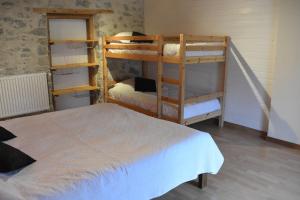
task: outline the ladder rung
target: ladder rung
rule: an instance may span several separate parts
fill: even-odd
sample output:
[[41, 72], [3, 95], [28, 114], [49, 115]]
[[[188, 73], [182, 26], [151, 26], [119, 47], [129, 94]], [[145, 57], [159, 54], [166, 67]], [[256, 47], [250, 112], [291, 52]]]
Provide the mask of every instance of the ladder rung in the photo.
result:
[[163, 96], [161, 97], [162, 101], [167, 103], [179, 105], [179, 101], [175, 99]]
[[163, 77], [162, 78], [162, 82], [165, 83], [171, 84], [178, 85], [180, 84], [179, 80], [169, 78]]
[[179, 105], [177, 104], [172, 103], [164, 101], [163, 100], [163, 104], [169, 105], [170, 106], [176, 109], [179, 109]]

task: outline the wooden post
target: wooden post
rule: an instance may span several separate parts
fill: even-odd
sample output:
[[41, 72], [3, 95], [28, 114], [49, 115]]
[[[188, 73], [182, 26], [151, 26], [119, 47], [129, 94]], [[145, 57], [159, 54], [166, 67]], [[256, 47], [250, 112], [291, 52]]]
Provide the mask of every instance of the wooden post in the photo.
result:
[[162, 114], [162, 75], [163, 71], [162, 54], [162, 48], [163, 40], [162, 36], [159, 35], [158, 42], [159, 49], [158, 52], [158, 56], [157, 73], [157, 117], [160, 118], [161, 118]]
[[108, 98], [108, 70], [106, 54], [106, 48], [104, 48], [106, 44], [106, 38], [104, 35], [102, 39], [102, 44], [103, 62], [102, 72], [103, 74], [103, 83], [104, 97], [104, 101], [107, 102]]
[[54, 89], [53, 73], [51, 72], [52, 62], [52, 58], [51, 47], [50, 42], [51, 38], [50, 37], [50, 33], [49, 20], [48, 13], [47, 15], [47, 23], [48, 39], [48, 56], [50, 69], [51, 75], [51, 92], [50, 92], [53, 108], [54, 112], [56, 109], [55, 97], [52, 93], [52, 92]]
[[221, 129], [224, 125], [224, 120], [225, 104], [226, 86], [227, 79], [228, 67], [229, 58], [230, 44], [230, 38], [231, 37], [227, 36], [225, 42], [225, 44], [226, 48], [224, 53], [225, 59], [223, 67], [224, 67], [223, 70], [222, 84], [221, 89], [223, 93], [223, 95], [220, 99], [221, 109], [221, 115], [219, 117], [219, 126]]
[[[94, 19], [92, 14], [89, 18], [86, 19], [87, 39], [89, 40], [93, 40], [94, 38]], [[91, 86], [95, 86], [97, 85], [96, 74], [97, 69], [90, 67], [88, 68], [89, 80], [89, 85]], [[88, 63], [96, 63], [96, 57], [95, 48], [87, 48], [88, 58]], [[94, 96], [95, 93], [92, 91], [90, 91], [90, 104], [94, 104], [96, 100]], [[94, 47], [94, 44], [92, 44], [93, 46], [91, 47]]]
[[179, 88], [179, 98], [178, 117], [178, 121], [181, 125], [183, 123], [184, 117], [184, 108], [185, 90], [185, 61], [186, 43], [186, 39], [184, 35], [185, 34], [180, 34], [180, 55], [179, 74], [179, 79], [180, 83]]

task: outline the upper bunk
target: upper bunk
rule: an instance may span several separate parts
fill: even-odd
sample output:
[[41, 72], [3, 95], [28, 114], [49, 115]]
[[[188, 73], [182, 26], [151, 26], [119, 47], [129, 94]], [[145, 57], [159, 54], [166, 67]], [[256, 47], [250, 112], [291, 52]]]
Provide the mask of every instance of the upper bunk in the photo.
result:
[[105, 36], [103, 39], [104, 54], [106, 58], [114, 58], [138, 60], [164, 62], [164, 63], [183, 64], [211, 63], [220, 62], [226, 62], [226, 53], [229, 42], [229, 36], [201, 36], [180, 34], [175, 36], [163, 36], [159, 35], [139, 36]]
[[221, 62], [226, 62], [226, 53], [228, 42], [229, 37], [225, 36], [201, 36], [181, 34], [177, 36], [163, 36], [163, 54], [162, 61], [165, 63], [171, 63], [178, 64], [182, 63], [187, 64], [208, 63]]
[[138, 60], [158, 62], [161, 58], [162, 42], [162, 37], [159, 35], [150, 35], [146, 36], [103, 36], [103, 43], [104, 57], [109, 58], [127, 59], [134, 60]]

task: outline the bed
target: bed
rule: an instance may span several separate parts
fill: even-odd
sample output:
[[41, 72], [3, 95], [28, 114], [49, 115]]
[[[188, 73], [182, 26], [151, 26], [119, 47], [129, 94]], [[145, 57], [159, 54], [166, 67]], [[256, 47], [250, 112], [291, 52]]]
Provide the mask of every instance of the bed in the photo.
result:
[[[128, 103], [129, 104], [137, 106], [155, 113], [157, 110], [157, 100], [156, 93], [152, 92], [140, 92], [134, 90], [134, 79], [128, 79], [121, 82], [115, 84], [109, 91], [110, 97], [119, 101]], [[217, 111], [221, 109], [220, 101], [216, 98], [205, 101], [190, 103], [186, 103], [184, 106], [184, 119], [188, 119], [197, 116]], [[162, 114], [169, 117], [176, 117], [178, 114], [178, 109], [174, 106], [168, 104], [162, 103]], [[178, 95], [178, 90], [172, 88], [163, 91], [163, 95], [171, 97], [176, 99]], [[188, 90], [186, 90], [186, 98], [190, 98], [194, 96], [200, 96], [205, 94], [205, 91], [196, 93]]]
[[0, 125], [13, 132], [18, 137], [5, 143], [21, 150], [38, 161], [16, 173], [10, 174], [0, 174], [0, 199], [11, 200], [64, 200], [68, 199], [77, 200], [110, 200], [114, 199], [131, 200], [139, 200], [155, 198], [167, 192], [180, 184], [196, 178], [198, 174], [210, 173], [215, 175], [221, 167], [224, 159], [215, 143], [209, 134], [170, 122], [153, 118], [119, 106], [114, 104], [105, 103], [90, 106], [4, 121], [0, 122]]
[[[104, 96], [105, 102], [112, 102], [145, 114], [178, 123], [187, 125], [213, 118], [218, 118], [220, 128], [224, 126], [224, 118], [225, 90], [227, 75], [227, 65], [230, 40], [230, 36], [209, 36], [181, 34], [171, 36], [159, 35], [144, 35], [140, 36], [126, 33], [113, 36], [103, 36], [102, 44], [103, 46], [103, 74]], [[152, 101], [155, 94], [132, 93], [131, 97], [127, 94], [123, 94], [116, 89], [108, 91], [110, 87], [115, 84], [115, 80], [111, 80], [109, 73], [110, 69], [108, 63], [108, 59], [114, 59], [137, 60], [155, 63], [156, 71], [157, 89], [156, 102]], [[185, 94], [187, 91], [185, 76], [186, 70], [186, 65], [193, 64], [201, 64], [203, 63], [215, 63], [221, 68], [220, 87], [217, 91], [207, 91], [202, 94], [194, 95], [190, 98]], [[169, 98], [163, 94], [162, 90], [165, 85], [171, 85], [177, 87], [179, 94], [174, 98]], [[174, 79], [164, 72], [164, 64], [175, 64], [178, 68], [178, 78]], [[134, 97], [146, 100], [140, 103], [133, 99]], [[146, 99], [152, 99], [150, 103]]]

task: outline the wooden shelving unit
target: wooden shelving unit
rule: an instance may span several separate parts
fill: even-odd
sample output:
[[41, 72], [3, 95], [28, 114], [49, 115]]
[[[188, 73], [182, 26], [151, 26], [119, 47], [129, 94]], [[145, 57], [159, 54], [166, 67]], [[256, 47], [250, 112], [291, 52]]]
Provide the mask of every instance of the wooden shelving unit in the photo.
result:
[[97, 63], [73, 63], [71, 64], [56, 65], [52, 65], [51, 67], [51, 70], [55, 70], [64, 69], [73, 68], [88, 67], [96, 67], [100, 65]]
[[84, 85], [82, 86], [78, 86], [70, 88], [58, 89], [52, 91], [52, 93], [54, 96], [58, 96], [60, 95], [76, 93], [86, 91], [92, 91], [97, 90], [100, 88], [97, 86]]
[[[55, 13], [49, 13], [49, 11], [47, 15], [48, 19], [48, 31], [49, 29], [49, 20], [54, 19], [84, 19], [86, 22], [86, 26], [87, 38], [83, 39], [74, 39], [56, 40], [52, 38], [48, 38], [48, 44], [50, 63], [50, 67], [53, 79], [53, 72], [57, 70], [77, 68], [86, 67], [88, 68], [88, 72], [89, 84], [85, 85], [74, 86], [69, 88], [56, 89], [52, 88], [52, 93], [54, 109], [56, 109], [55, 102], [55, 97], [62, 95], [77, 93], [86, 91], [90, 91], [90, 105], [96, 102], [95, 94], [93, 93], [100, 89], [97, 85], [96, 75], [98, 70], [97, 69], [99, 65], [98, 62], [95, 48], [98, 43], [99, 42], [93, 38], [95, 38], [94, 31], [94, 23], [93, 14], [76, 14], [76, 12], [73, 14], [68, 13], [69, 11], [66, 13], [60, 13], [65, 10], [60, 10], [60, 11], [59, 14]], [[67, 45], [73, 43], [87, 43], [87, 55], [88, 59], [86, 63], [81, 63], [59, 64], [53, 65], [52, 62], [51, 46], [56, 45]]]

